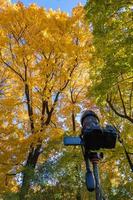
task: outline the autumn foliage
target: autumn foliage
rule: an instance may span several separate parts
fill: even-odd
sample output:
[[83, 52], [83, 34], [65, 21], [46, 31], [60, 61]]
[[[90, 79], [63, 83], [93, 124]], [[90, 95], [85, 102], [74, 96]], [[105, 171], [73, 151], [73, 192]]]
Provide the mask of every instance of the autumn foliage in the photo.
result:
[[[0, 188], [1, 192], [8, 191], [20, 191], [20, 197], [22, 200], [27, 193], [30, 186], [30, 181], [33, 176], [35, 168], [39, 162], [45, 162], [45, 159], [54, 153], [54, 145], [48, 153], [46, 150], [53, 140], [55, 142], [61, 138], [64, 131], [63, 122], [63, 118], [66, 122], [66, 129], [70, 128], [71, 123], [67, 123], [67, 118], [73, 117], [73, 131], [76, 131], [75, 116], [79, 113], [86, 103], [85, 99], [86, 97], [87, 87], [89, 84], [88, 74], [94, 48], [92, 44], [92, 35], [89, 30], [88, 26], [84, 20], [84, 11], [82, 5], [73, 9], [72, 17], [60, 11], [46, 10], [33, 4], [26, 8], [21, 2], [15, 5], [8, 4], [1, 7], [0, 12], [0, 63], [1, 79], [4, 80], [2, 88], [2, 93], [0, 97], [0, 144], [1, 148], [0, 159]], [[40, 155], [45, 152], [47, 154], [43, 157]], [[22, 186], [20, 190], [20, 182]]]

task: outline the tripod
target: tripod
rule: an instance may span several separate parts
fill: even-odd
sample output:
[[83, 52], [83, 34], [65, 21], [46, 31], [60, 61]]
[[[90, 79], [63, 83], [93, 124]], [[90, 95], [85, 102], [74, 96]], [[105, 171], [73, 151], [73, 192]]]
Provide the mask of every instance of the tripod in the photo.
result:
[[[99, 160], [103, 158], [103, 154], [102, 153], [92, 152], [85, 152], [84, 156], [86, 165], [86, 183], [87, 189], [91, 192], [95, 190], [96, 196], [96, 200], [105, 200], [105, 198], [103, 196], [100, 184], [99, 172], [98, 165]], [[92, 171], [90, 169], [89, 160], [92, 164], [93, 168], [93, 174]]]
[[[95, 189], [96, 195], [96, 200], [105, 200], [105, 199], [102, 194], [102, 191], [100, 186], [100, 182], [98, 166], [99, 160], [103, 158], [103, 154], [97, 152], [93, 152], [93, 150], [95, 151], [100, 149], [101, 148], [110, 149], [115, 148], [116, 141], [117, 137], [117, 132], [115, 128], [110, 125], [106, 125], [106, 127], [101, 127], [99, 119], [95, 112], [94, 112], [90, 110], [86, 110], [83, 114], [81, 118], [81, 123], [82, 127], [80, 136], [79, 137], [75, 137], [67, 136], [69, 137], [64, 137], [64, 144], [66, 145], [81, 146], [84, 158], [86, 165], [86, 183], [88, 191], [94, 191]], [[91, 162], [93, 167], [93, 172], [91, 171], [89, 163]], [[128, 160], [130, 161], [129, 158], [128, 156]], [[130, 164], [132, 164], [131, 161]]]

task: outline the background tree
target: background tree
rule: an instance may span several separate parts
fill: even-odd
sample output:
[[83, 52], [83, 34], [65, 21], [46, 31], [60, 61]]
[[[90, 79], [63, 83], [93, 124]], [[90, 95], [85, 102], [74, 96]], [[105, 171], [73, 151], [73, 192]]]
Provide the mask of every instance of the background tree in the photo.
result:
[[[132, 21], [133, 15], [132, 9], [133, 5], [132, 1], [98, 1], [94, 0], [94, 1], [89, 0], [86, 4], [87, 19], [89, 23], [91, 29], [94, 36], [94, 40], [95, 51], [94, 55], [95, 57], [93, 65], [93, 69], [91, 72], [91, 76], [92, 84], [91, 93], [95, 102], [96, 102], [102, 114], [103, 121], [109, 121], [118, 128], [121, 132], [121, 136], [124, 140], [128, 152], [132, 153], [132, 134], [133, 112], [133, 53], [132, 55], [133, 48], [132, 37], [133, 31], [132, 27], [133, 27]], [[113, 172], [112, 167], [105, 165], [110, 171], [108, 174], [103, 169], [102, 171], [105, 176], [109, 177], [107, 182], [111, 184], [112, 192], [107, 191], [108, 197], [110, 199], [116, 198], [121, 199], [131, 199], [132, 193], [130, 189], [131, 185], [131, 175], [130, 170], [122, 150], [121, 146], [117, 145], [115, 153], [109, 152], [106, 159], [111, 160], [111, 165], [109, 166], [114, 166], [113, 169], [116, 169], [118, 178], [111, 177], [116, 172]], [[124, 165], [126, 173], [123, 178], [124, 170]], [[126, 191], [127, 192], [123, 193], [124, 186]], [[123, 179], [123, 188], [121, 183]]]
[[133, 90], [133, 75], [132, 77], [133, 69], [133, 57], [132, 52], [133, 48], [132, 41], [132, 16], [133, 18], [132, 9], [133, 5], [131, 1], [126, 2], [124, 1], [117, 2], [117, 1], [90, 1], [86, 3], [87, 17], [91, 23], [91, 27], [94, 35], [94, 41], [96, 48], [96, 54], [99, 58], [99, 64], [96, 68], [96, 72], [94, 72], [96, 77], [94, 81], [94, 87], [95, 92], [99, 98], [105, 99], [110, 107], [115, 113], [117, 115], [128, 120], [133, 124], [133, 115], [132, 117], [133, 112], [132, 108], [133, 102], [132, 103], [133, 94], [132, 96]]

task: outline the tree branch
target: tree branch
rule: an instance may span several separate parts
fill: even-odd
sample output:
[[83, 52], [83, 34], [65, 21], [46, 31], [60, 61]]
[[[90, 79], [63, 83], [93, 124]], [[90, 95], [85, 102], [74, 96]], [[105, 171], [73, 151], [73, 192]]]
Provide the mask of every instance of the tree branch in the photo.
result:
[[[76, 63], [70, 72], [69, 77], [71, 77], [75, 69], [78, 65], [78, 63]], [[63, 91], [67, 86], [70, 81], [70, 79], [68, 79], [65, 84], [60, 90]]]
[[42, 98], [42, 108], [41, 121], [41, 131], [43, 129], [44, 123], [44, 117], [46, 106], [46, 100], [45, 102]]
[[108, 94], [106, 101], [114, 113], [120, 117], [128, 120], [133, 123], [133, 118], [130, 117], [126, 115], [124, 115], [118, 112], [113, 105], [111, 101], [111, 96], [110, 98]]
[[71, 100], [73, 104], [75, 103], [73, 95], [74, 89], [75, 88], [70, 88], [70, 90]]
[[3, 60], [1, 53], [0, 52], [0, 56], [3, 63], [10, 69], [17, 75], [18, 75], [20, 79], [24, 82], [24, 77], [23, 79], [22, 75], [13, 68], [6, 62]]
[[33, 113], [33, 108], [32, 108], [30, 95], [29, 86], [27, 82], [27, 66], [25, 62], [24, 63], [24, 59], [23, 58], [23, 62], [25, 69], [25, 81], [24, 79], [25, 83], [25, 92], [27, 103], [28, 110], [28, 114], [30, 122], [31, 129], [32, 135], [34, 132], [34, 128]]
[[122, 103], [123, 109], [125, 116], [127, 116], [126, 108], [125, 105], [122, 95], [119, 84], [118, 85], [118, 89], [120, 97], [120, 99]]
[[76, 102], [79, 95], [83, 90], [85, 87], [85, 86], [81, 88], [78, 92], [75, 98], [75, 100]]

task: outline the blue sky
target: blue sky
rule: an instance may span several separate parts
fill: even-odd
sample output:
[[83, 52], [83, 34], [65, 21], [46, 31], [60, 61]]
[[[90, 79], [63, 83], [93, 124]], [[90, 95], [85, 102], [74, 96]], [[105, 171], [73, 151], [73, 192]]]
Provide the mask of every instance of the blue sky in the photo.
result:
[[[56, 9], [60, 8], [61, 10], [66, 12], [71, 13], [72, 8], [74, 7], [80, 2], [84, 5], [86, 2], [86, 0], [20, 0], [27, 6], [32, 3], [35, 3], [39, 5], [39, 6], [43, 6], [48, 9], [49, 8]], [[15, 3], [18, 1], [16, 0], [12, 0], [13, 3]]]

